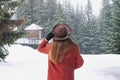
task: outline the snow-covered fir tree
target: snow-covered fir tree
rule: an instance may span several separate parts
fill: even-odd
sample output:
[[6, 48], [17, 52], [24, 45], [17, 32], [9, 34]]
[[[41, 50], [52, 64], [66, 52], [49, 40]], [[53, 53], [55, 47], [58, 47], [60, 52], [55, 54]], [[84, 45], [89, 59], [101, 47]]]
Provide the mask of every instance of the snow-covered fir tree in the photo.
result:
[[120, 54], [120, 0], [113, 0], [113, 10], [112, 23], [113, 27], [112, 32], [112, 45], [111, 46], [113, 50], [112, 53], [119, 54]]
[[7, 45], [11, 46], [9, 45], [11, 44], [17, 39], [21, 36], [22, 33], [20, 32], [14, 31], [14, 29], [15, 27], [20, 25], [24, 20], [18, 19], [19, 20], [14, 20], [10, 18], [14, 15], [14, 14], [17, 6], [22, 5], [20, 4], [24, 1], [22, 0], [20, 2], [11, 0], [0, 0], [0, 58], [4, 60], [5, 58], [9, 53], [5, 46]]
[[99, 22], [100, 20], [99, 26], [100, 34], [101, 42], [100, 46], [101, 45], [100, 47], [101, 53], [110, 53], [110, 41], [111, 39], [110, 38], [112, 26], [111, 23], [111, 16], [112, 10], [110, 2], [110, 0], [102, 0], [102, 8], [100, 14], [99, 18], [100, 16]]

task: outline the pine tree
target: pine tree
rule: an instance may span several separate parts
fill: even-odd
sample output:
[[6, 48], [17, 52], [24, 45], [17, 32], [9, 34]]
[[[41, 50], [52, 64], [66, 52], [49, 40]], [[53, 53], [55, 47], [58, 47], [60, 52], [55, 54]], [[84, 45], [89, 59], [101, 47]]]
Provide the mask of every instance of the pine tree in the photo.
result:
[[61, 4], [57, 4], [57, 5], [54, 16], [53, 22], [54, 24], [53, 25], [58, 23], [61, 22], [65, 22], [66, 20], [66, 18], [64, 17], [66, 17], [64, 13], [64, 11]]
[[12, 44], [15, 40], [19, 38], [21, 34], [21, 32], [13, 31], [13, 30], [15, 27], [20, 25], [23, 21], [24, 20], [18, 19], [20, 20], [15, 20], [11, 19], [12, 15], [13, 17], [17, 6], [22, 5], [20, 4], [24, 1], [23, 0], [19, 2], [18, 1], [8, 0], [0, 0], [0, 58], [4, 60], [5, 58], [9, 53], [5, 46], [7, 45], [11, 46], [9, 45]]
[[84, 37], [81, 39], [85, 42], [82, 43], [82, 45], [84, 52], [82, 53], [89, 54], [96, 54], [97, 53], [96, 50], [98, 47], [96, 44], [97, 40], [96, 36], [98, 36], [96, 34], [98, 33], [96, 32], [97, 30], [96, 20], [94, 14], [93, 16], [92, 5], [90, 1], [91, 0], [88, 0], [85, 12], [86, 17], [86, 21], [84, 29]]
[[79, 4], [78, 6], [77, 4], [75, 12], [74, 12], [73, 25], [74, 23], [73, 27], [74, 25], [73, 29], [74, 27], [73, 31], [74, 30], [73, 34], [73, 38], [75, 41], [76, 42], [80, 45], [81, 53], [84, 53], [84, 49], [82, 44], [85, 42], [84, 39], [85, 35], [84, 37], [85, 32], [85, 28], [86, 18], [85, 14], [83, 10], [83, 7], [80, 8]]
[[34, 10], [34, 6], [36, 6], [35, 1], [33, 0], [25, 0], [24, 4], [22, 6], [18, 6], [17, 13], [17, 18], [21, 18], [21, 17], [25, 18], [26, 22], [25, 21], [25, 25], [30, 25], [36, 21], [35, 16], [34, 18], [34, 14], [36, 14], [36, 10]]
[[[45, 10], [44, 8], [46, 15], [44, 17], [45, 20], [43, 24], [46, 31], [46, 32], [51, 31], [49, 30], [53, 27], [54, 21], [54, 16], [56, 13], [57, 5], [57, 1], [55, 0], [46, 0], [45, 5]], [[52, 4], [52, 5], [51, 6], [51, 4]]]
[[114, 7], [113, 12], [112, 21], [113, 29], [112, 34], [113, 32], [112, 37], [112, 43], [111, 47], [113, 48], [113, 53], [116, 54], [120, 54], [120, 0], [113, 0], [113, 9]]
[[72, 26], [74, 26], [73, 19], [74, 21], [74, 9], [71, 4], [70, 0], [64, 0], [64, 4], [62, 4], [63, 6], [65, 18], [65, 21], [63, 21]]
[[82, 35], [80, 34], [84, 33], [83, 29], [85, 26], [86, 19], [85, 14], [82, 7], [81, 8], [81, 10], [79, 5], [77, 5], [75, 10], [74, 13], [73, 23], [74, 25], [73, 24], [74, 28], [74, 34], [75, 36], [74, 37], [75, 41], [79, 43], [80, 45], [81, 41], [81, 37]]
[[110, 51], [110, 42], [111, 28], [112, 24], [111, 26], [111, 9], [112, 9], [109, 1], [111, 0], [103, 0], [102, 5], [102, 7], [100, 17], [100, 21], [99, 28], [100, 32], [101, 44], [100, 43], [101, 47], [100, 46], [101, 53], [109, 53]]
[[35, 19], [36, 19], [35, 23], [40, 25], [41, 27], [43, 24], [46, 20], [45, 16], [46, 18], [46, 8], [45, 3], [47, 3], [43, 0], [35, 0], [34, 3], [36, 5], [32, 5], [34, 10], [34, 14], [33, 14]]

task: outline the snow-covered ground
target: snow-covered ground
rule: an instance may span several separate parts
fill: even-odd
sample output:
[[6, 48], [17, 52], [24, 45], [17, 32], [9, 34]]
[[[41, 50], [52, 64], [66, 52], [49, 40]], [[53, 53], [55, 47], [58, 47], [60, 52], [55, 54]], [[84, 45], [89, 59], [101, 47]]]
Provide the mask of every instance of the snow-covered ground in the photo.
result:
[[[17, 45], [13, 45], [10, 47], [8, 47], [8, 49], [10, 52], [9, 57], [8, 55], [6, 59], [7, 63], [0, 62], [0, 80], [47, 80], [47, 68], [48, 63], [47, 62], [47, 55], [39, 53], [38, 51], [26, 46]], [[117, 55], [109, 54], [107, 55], [82, 55], [85, 61], [83, 66], [82, 67], [82, 68], [75, 70], [75, 80], [120, 80], [120, 55]]]

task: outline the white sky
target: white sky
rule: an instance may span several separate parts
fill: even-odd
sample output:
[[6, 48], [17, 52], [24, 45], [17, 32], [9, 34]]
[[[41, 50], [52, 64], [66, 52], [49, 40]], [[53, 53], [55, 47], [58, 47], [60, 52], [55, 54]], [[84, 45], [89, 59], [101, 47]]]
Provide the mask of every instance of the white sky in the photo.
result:
[[[93, 11], [93, 12], [95, 15], [99, 15], [99, 12], [101, 8], [102, 2], [101, 4], [102, 0], [91, 0]], [[79, 4], [85, 6], [87, 1], [88, 0], [70, 0], [73, 5]], [[66, 0], [62, 0], [60, 1], [64, 1]]]

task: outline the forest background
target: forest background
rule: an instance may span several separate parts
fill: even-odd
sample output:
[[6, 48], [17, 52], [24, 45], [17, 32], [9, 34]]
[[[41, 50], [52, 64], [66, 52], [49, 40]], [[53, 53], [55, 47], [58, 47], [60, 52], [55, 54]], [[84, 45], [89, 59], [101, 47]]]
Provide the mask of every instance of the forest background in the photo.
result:
[[73, 6], [70, 0], [63, 0], [63, 2], [62, 2], [59, 0], [26, 0], [23, 6], [19, 7], [17, 12], [17, 16], [18, 18], [22, 17], [26, 19], [26, 25], [30, 25], [31, 23], [35, 23], [41, 26], [45, 29], [45, 35], [49, 32], [56, 23], [60, 22], [64, 22], [68, 24], [72, 27], [73, 31], [73, 38], [79, 45], [83, 54], [112, 54], [120, 54], [120, 14], [120, 1], [118, 0], [112, 0], [114, 1], [108, 0], [102, 0], [101, 9], [98, 16], [95, 15], [93, 11], [92, 4], [90, 0], [87, 0], [85, 7], [80, 4]]
[[[96, 16], [94, 13], [92, 5], [91, 0], [86, 0], [86, 2], [84, 6], [78, 3], [78, 5], [74, 6], [72, 4], [70, 1], [71, 0], [65, 0], [61, 2], [60, 0], [23, 0], [16, 0], [18, 1], [22, 1], [23, 4], [19, 6], [16, 4], [14, 3], [17, 1], [12, 2], [12, 4], [7, 7], [9, 8], [4, 7], [4, 5], [6, 6], [5, 2], [6, 3], [10, 4], [9, 0], [1, 0], [0, 3], [0, 11], [1, 9], [0, 16], [0, 27], [1, 31], [0, 36], [0, 52], [3, 54], [5, 50], [7, 49], [3, 50], [3, 46], [7, 44], [11, 43], [16, 40], [18, 37], [17, 38], [10, 32], [15, 32], [15, 33], [17, 32], [12, 30], [14, 29], [10, 27], [14, 25], [12, 25], [8, 24], [7, 29], [8, 27], [7, 31], [3, 29], [6, 28], [3, 24], [4, 23], [11, 20], [11, 16], [15, 15], [14, 16], [15, 18], [19, 20], [24, 19], [25, 21], [24, 25], [21, 26], [23, 27], [18, 27], [18, 31], [21, 32], [29, 25], [33, 23], [39, 25], [44, 28], [44, 36], [46, 36], [48, 32], [50, 32], [53, 26], [59, 22], [64, 22], [71, 26], [72, 30], [73, 30], [73, 34], [72, 36], [73, 40], [79, 44], [81, 51], [82, 54], [120, 54], [120, 0], [102, 0], [101, 7], [101, 11], [100, 9], [99, 15]], [[3, 33], [6, 31], [7, 34], [3, 35]], [[15, 40], [12, 40], [12, 37], [16, 38], [15, 39]], [[14, 21], [13, 23], [17, 24], [18, 23]], [[23, 21], [19, 21], [20, 24]], [[18, 6], [17, 8], [15, 7]], [[7, 12], [7, 17], [6, 15]], [[14, 11], [15, 9], [15, 13]]]

